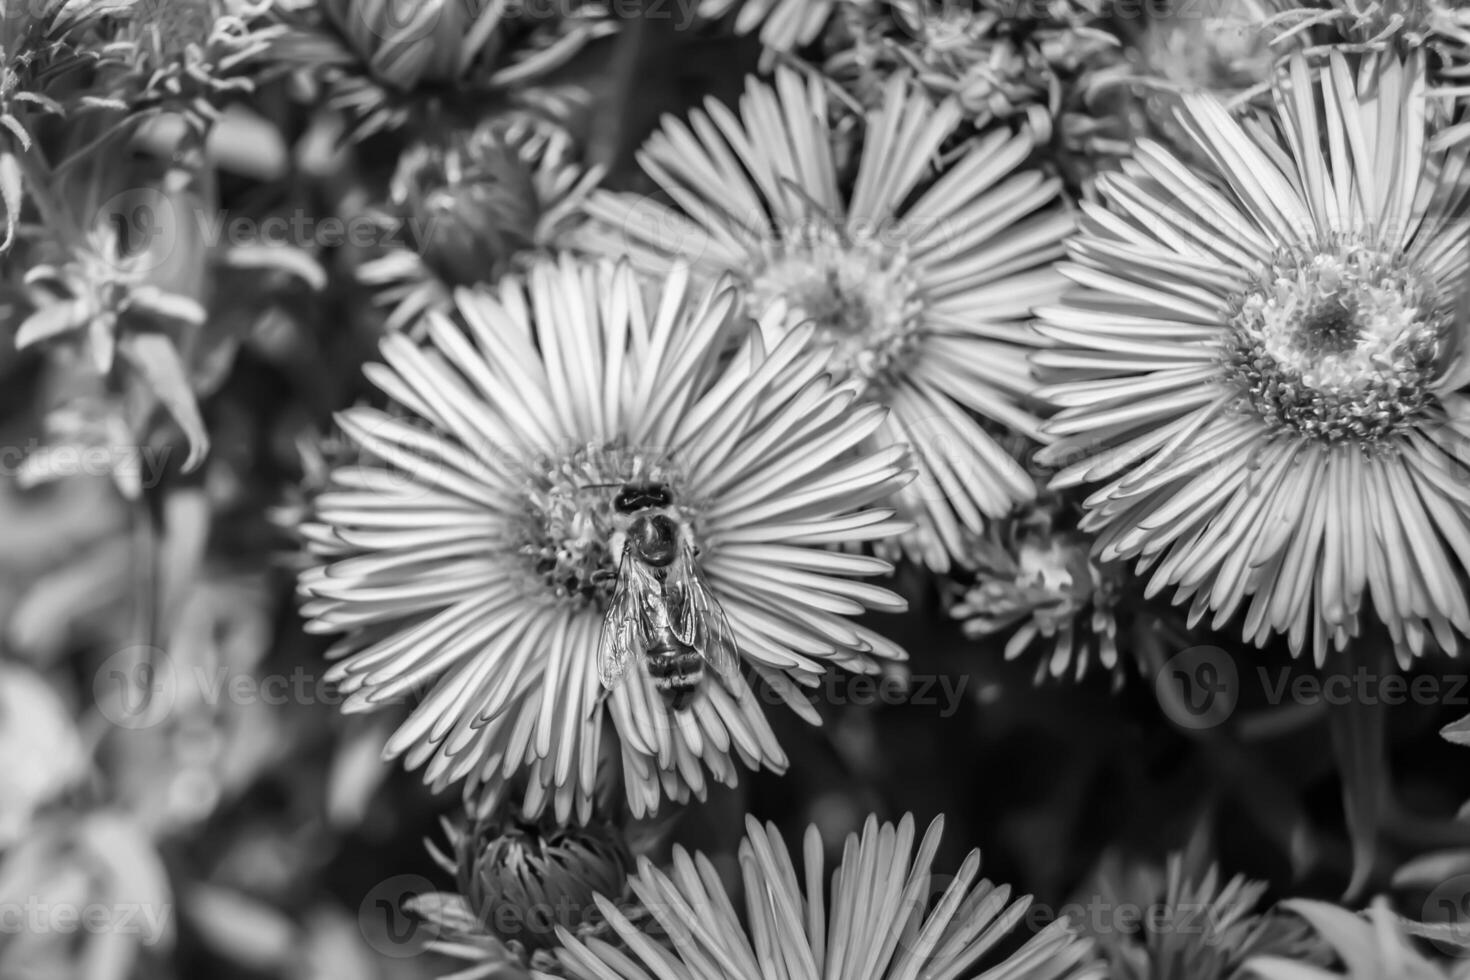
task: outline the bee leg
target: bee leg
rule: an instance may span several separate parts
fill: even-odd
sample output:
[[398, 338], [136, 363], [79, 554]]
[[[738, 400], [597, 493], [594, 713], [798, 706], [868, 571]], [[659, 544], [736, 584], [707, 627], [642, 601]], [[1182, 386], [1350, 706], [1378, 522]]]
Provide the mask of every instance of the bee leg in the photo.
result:
[[612, 693], [611, 689], [604, 687], [597, 696], [588, 712], [587, 717], [589, 720], [597, 716]]

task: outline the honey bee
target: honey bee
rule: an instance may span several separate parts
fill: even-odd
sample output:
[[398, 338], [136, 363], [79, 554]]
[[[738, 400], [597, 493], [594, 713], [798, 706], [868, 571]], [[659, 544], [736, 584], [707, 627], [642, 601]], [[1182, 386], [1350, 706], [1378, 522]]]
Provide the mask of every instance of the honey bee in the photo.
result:
[[667, 484], [652, 482], [624, 483], [614, 500], [613, 510], [626, 525], [615, 589], [602, 626], [598, 655], [599, 677], [609, 691], [623, 678], [632, 660], [638, 659], [669, 707], [675, 711], [686, 710], [701, 686], [706, 663], [725, 679], [737, 676], [738, 654], [733, 632], [726, 616], [697, 563], [694, 548], [672, 509], [673, 495]]

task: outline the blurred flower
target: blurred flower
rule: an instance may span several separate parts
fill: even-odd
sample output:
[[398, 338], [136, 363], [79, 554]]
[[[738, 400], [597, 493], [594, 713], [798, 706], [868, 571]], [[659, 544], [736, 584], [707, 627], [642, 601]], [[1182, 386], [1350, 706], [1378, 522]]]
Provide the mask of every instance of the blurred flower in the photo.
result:
[[786, 52], [813, 42], [838, 8], [844, 5], [859, 6], [864, 0], [699, 0], [697, 10], [699, 16], [708, 19], [718, 19], [735, 10], [734, 31], [742, 36], [758, 30], [761, 43], [771, 51]]
[[920, 525], [901, 540], [904, 551], [940, 571], [963, 552], [964, 536], [1034, 495], [1032, 479], [969, 412], [1029, 437], [1038, 435], [1039, 424], [1026, 403], [1034, 386], [1026, 359], [1035, 337], [1027, 322], [1032, 306], [1058, 298], [1064, 281], [1051, 267], [1073, 222], [1056, 204], [1061, 182], [1020, 167], [1035, 147], [1032, 135], [993, 130], [974, 141], [955, 162], [936, 173], [932, 158], [965, 115], [953, 99], [936, 105], [899, 78], [887, 87], [882, 108], [872, 113], [851, 199], [841, 197], [826, 130], [827, 101], [822, 84], [782, 68], [773, 87], [752, 81], [740, 103], [741, 119], [713, 100], [686, 125], [671, 121], [645, 145], [639, 161], [689, 218], [649, 199], [597, 192], [585, 208], [597, 221], [584, 232], [585, 247], [613, 256], [627, 252], [636, 266], [658, 275], [686, 257], [701, 276], [735, 275], [752, 311], [780, 298], [817, 325], [814, 339], [837, 346], [832, 372], [855, 385], [863, 400], [893, 409], [869, 446], [912, 445], [923, 476], [895, 497], [901, 513]]
[[99, 52], [104, 65], [98, 93], [126, 104], [133, 111], [160, 109], [179, 112], [194, 125], [202, 127], [216, 118], [221, 100], [251, 92], [255, 84], [250, 72], [261, 67], [261, 60], [282, 27], [266, 22], [274, 0], [88, 0], [82, 6], [94, 8], [91, 16], [105, 16], [104, 43]]
[[0, 663], [0, 851], [13, 845], [28, 834], [36, 811], [86, 775], [89, 757], [66, 704], [40, 675], [19, 664]]
[[457, 878], [458, 894], [436, 893], [416, 897], [408, 909], [438, 928], [431, 949], [479, 964], [455, 976], [490, 976], [505, 966], [555, 965], [544, 954], [557, 946], [557, 928], [581, 934], [598, 914], [594, 896], [601, 895], [616, 901], [623, 894], [632, 858], [620, 832], [604, 821], [563, 827], [545, 819], [527, 822], [510, 815], [483, 821], [473, 828], [458, 828], [445, 821], [453, 856], [432, 851], [438, 864]]
[[35, 266], [26, 275], [37, 308], [18, 328], [15, 343], [18, 349], [76, 334], [98, 374], [111, 375], [115, 354], [120, 351], [130, 367], [158, 397], [180, 425], [191, 443], [185, 470], [196, 467], [207, 451], [208, 438], [190, 387], [179, 347], [186, 331], [203, 327], [207, 312], [194, 298], [155, 285], [157, 257], [146, 249], [128, 250], [120, 238], [119, 225], [103, 214], [94, 226], [64, 246], [67, 252], [63, 261]]
[[[1302, 925], [1289, 917], [1259, 908], [1268, 886], [1264, 882], [1250, 881], [1241, 874], [1222, 882], [1218, 867], [1212, 865], [1200, 875], [1187, 872], [1183, 856], [1171, 854], [1164, 874], [1152, 866], [1131, 889], [1114, 868], [1107, 868], [1099, 885], [1105, 890], [1099, 895], [1103, 908], [1139, 908], [1147, 910], [1139, 931], [1121, 929], [1107, 920], [1093, 924], [1084, 914], [1078, 928], [1094, 937], [1114, 980], [1232, 980], [1241, 976], [1242, 965], [1250, 958], [1267, 954], [1284, 956], [1301, 965], [1325, 959], [1319, 945]], [[1136, 890], [1144, 882], [1146, 893]]]
[[[716, 869], [706, 856], [675, 848], [672, 875], [643, 859], [630, 887], [673, 942], [669, 951], [655, 945], [608, 901], [598, 901], [613, 930], [630, 950], [624, 953], [593, 937], [585, 940], [561, 930], [558, 958], [567, 975], [577, 980], [716, 975], [737, 980], [778, 980], [822, 976], [830, 979], [968, 976], [1023, 917], [1031, 901], [1027, 896], [1010, 903], [1010, 887], [979, 879], [980, 853], [972, 850], [956, 875], [930, 877], [944, 819], [933, 821], [915, 850], [915, 823], [908, 814], [896, 826], [868, 818], [861, 835], [850, 834], [827, 896], [822, 841], [813, 826], [805, 833], [801, 862], [794, 862], [775, 826], [746, 818], [747, 835], [738, 849], [747, 910], [744, 924], [726, 897]], [[1066, 921], [1056, 921], [996, 963], [984, 976], [1049, 980], [1053, 978], [1101, 978], [1091, 942], [1078, 937]], [[801, 883], [796, 876], [796, 863], [805, 870]]]
[[1465, 977], [1464, 960], [1459, 961], [1454, 969], [1434, 963], [1418, 951], [1404, 932], [1399, 919], [1380, 898], [1365, 913], [1357, 914], [1326, 902], [1297, 899], [1283, 902], [1280, 907], [1303, 918], [1340, 959], [1340, 964], [1331, 968], [1306, 964], [1292, 958], [1263, 953], [1250, 959], [1245, 965], [1246, 976], [1258, 980], [1332, 980], [1340, 977], [1349, 980], [1378, 980], [1389, 977], [1411, 980], [1448, 980]]
[[64, 90], [76, 70], [97, 59], [95, 53], [73, 43], [70, 34], [80, 20], [68, 0], [31, 0], [25, 3], [0, 3], [0, 130], [9, 135], [0, 137], [0, 203], [5, 209], [6, 232], [0, 244], [0, 255], [12, 246], [23, 206], [27, 179], [21, 157], [32, 149], [32, 124], [38, 116], [63, 113]]
[[1275, 630], [1299, 653], [1310, 634], [1317, 661], [1356, 634], [1365, 597], [1403, 651], [1421, 652], [1428, 632], [1449, 651], [1470, 622], [1455, 570], [1470, 561], [1470, 533], [1463, 479], [1469, 402], [1459, 393], [1470, 375], [1452, 309], [1468, 270], [1459, 232], [1468, 204], [1454, 178], [1464, 162], [1427, 152], [1423, 113], [1415, 109], [1424, 84], [1422, 60], [1371, 60], [1355, 82], [1342, 56], [1314, 81], [1299, 56], [1277, 98], [1281, 113], [1242, 127], [1212, 96], [1185, 96], [1185, 126], [1213, 167], [1210, 186], [1157, 144], [1142, 143], [1129, 176], [1104, 176], [1098, 186], [1109, 209], [1091, 208], [1065, 271], [1081, 286], [1064, 304], [1039, 310], [1039, 329], [1057, 345], [1036, 355], [1036, 364], [1058, 382], [1041, 393], [1061, 410], [1046, 426], [1057, 441], [1038, 453], [1042, 464], [1064, 464], [1052, 487], [1097, 484], [1081, 528], [1097, 533], [1101, 560], [1138, 559], [1139, 571], [1153, 569], [1148, 596], [1176, 586], [1175, 602], [1191, 600], [1190, 625], [1214, 609], [1214, 630], [1245, 606], [1244, 635], [1262, 645]]
[[417, 322], [430, 309], [448, 309], [454, 288], [492, 281], [556, 247], [577, 219], [580, 202], [601, 178], [601, 168], [583, 170], [573, 162], [569, 137], [560, 129], [494, 121], [466, 133], [455, 132], [446, 140], [421, 141], [404, 151], [390, 190], [395, 214], [386, 221], [395, 236], [407, 239], [404, 245], [359, 267], [358, 280], [377, 290], [379, 301], [392, 307], [387, 329], [402, 329]]
[[960, 620], [967, 637], [984, 637], [1015, 628], [1003, 651], [1007, 660], [1015, 659], [1042, 640], [1035, 681], [1060, 677], [1072, 671], [1079, 682], [1096, 660], [1120, 682], [1115, 606], [1124, 585], [1124, 569], [1116, 563], [1099, 563], [1090, 556], [1092, 539], [1075, 528], [1075, 522], [1066, 519], [1060, 499], [1043, 493], [1039, 500], [994, 523], [975, 542], [966, 564], [975, 568], [974, 580], [949, 612]]
[[0, 935], [0, 976], [41, 980], [73, 980], [78, 977], [118, 980], [150, 972], [139, 962], [146, 952], [165, 953], [172, 947], [175, 931], [173, 896], [165, 869], [152, 843], [126, 815], [113, 810], [65, 815], [50, 820], [0, 857], [0, 907], [6, 908], [7, 928]]
[[1082, 82], [1088, 104], [1109, 102], [1130, 118], [1129, 152], [1137, 138], [1148, 133], [1165, 140], [1176, 153], [1192, 155], [1194, 145], [1178, 119], [1180, 95], [1186, 91], [1216, 95], [1234, 111], [1268, 93], [1276, 65], [1298, 45], [1284, 39], [1280, 49], [1273, 48], [1267, 24], [1273, 12], [1281, 7], [1285, 0], [1208, 0], [1188, 7], [1168, 5], [1148, 13], [1136, 25], [1120, 59], [1107, 69], [1094, 73]]
[[1110, 128], [1102, 113], [1089, 111], [1072, 96], [1085, 89], [1089, 77], [1118, 60], [1118, 39], [1103, 26], [1097, 3], [1068, 0], [1023, 5], [1004, 2], [936, 2], [932, 0], [883, 0], [865, 5], [844, 22], [852, 37], [838, 39], [828, 46], [837, 49], [823, 62], [823, 71], [852, 93], [859, 105], [872, 109], [882, 102], [888, 79], [895, 73], [908, 73], [935, 98], [954, 97], [964, 110], [967, 123], [978, 131], [995, 120], [1025, 119], [1041, 144], [1057, 141], [1065, 151], [1083, 151]]
[[487, 101], [508, 96], [512, 90], [533, 101], [543, 95], [525, 89], [568, 63], [588, 42], [613, 32], [616, 26], [599, 4], [571, 0], [560, 10], [537, 5], [532, 8], [496, 0], [321, 0], [287, 16], [291, 30], [276, 46], [276, 55], [285, 63], [318, 75], [331, 91], [330, 106], [347, 111], [356, 122], [355, 135], [361, 137], [384, 129], [397, 128], [434, 107], [463, 107], [471, 117], [483, 117]]
[[[49, 410], [44, 417], [45, 443], [29, 453], [14, 475], [23, 489], [76, 475], [81, 459], [101, 463], [125, 499], [138, 500], [144, 489], [162, 474], [154, 464], [164, 462], [167, 449], [133, 445], [134, 435], [121, 398], [102, 392], [92, 392], [71, 399]], [[87, 475], [98, 475], [90, 465], [85, 468]]]
[[1183, 91], [1208, 91], [1225, 99], [1269, 84], [1276, 58], [1271, 48], [1269, 35], [1263, 28], [1273, 9], [1272, 0], [1232, 0], [1206, 7], [1204, 11], [1174, 9], [1149, 17], [1140, 45], [1144, 65], [1152, 77]]
[[597, 640], [619, 560], [612, 488], [638, 478], [668, 483], [702, 570], [726, 611], [743, 659], [810, 722], [818, 718], [795, 684], [813, 684], [830, 666], [872, 672], [878, 660], [904, 656], [892, 642], [847, 619], [868, 609], [902, 610], [904, 602], [885, 589], [852, 579], [889, 570], [886, 561], [825, 550], [831, 544], [870, 542], [902, 529], [889, 511], [866, 509], [907, 480], [902, 447], [860, 455], [851, 451], [882, 423], [882, 408], [853, 406], [854, 392], [823, 377], [831, 350], [811, 345], [810, 328], [797, 330], [764, 358], [752, 332], [733, 362], [721, 361], [735, 298], [728, 289], [696, 290], [681, 269], [660, 285], [655, 315], [629, 269], [563, 261], [535, 264], [528, 285], [505, 279], [497, 291], [460, 292], [457, 304], [469, 330], [431, 313], [426, 348], [393, 334], [381, 343], [386, 365], [369, 366], [369, 378], [406, 410], [400, 419], [363, 407], [341, 414], [343, 430], [369, 454], [364, 464], [341, 467], [315, 505], [318, 522], [303, 529], [322, 564], [302, 574], [303, 611], [313, 631], [349, 633], [332, 651], [344, 659], [329, 675], [348, 695], [345, 711], [372, 710], [438, 680], [387, 746], [439, 787], [468, 775], [467, 793], [484, 783], [494, 797], [518, 771], [526, 775], [525, 812], [533, 817], [552, 804], [559, 821], [590, 816], [604, 719], [609, 712], [618, 733], [628, 799], [636, 815], [706, 792], [706, 767], [717, 781], [733, 784], [740, 764], [783, 770], [785, 758], [746, 679], [708, 676], [690, 710], [670, 713], [643, 670], [635, 668], [609, 697], [599, 697]]

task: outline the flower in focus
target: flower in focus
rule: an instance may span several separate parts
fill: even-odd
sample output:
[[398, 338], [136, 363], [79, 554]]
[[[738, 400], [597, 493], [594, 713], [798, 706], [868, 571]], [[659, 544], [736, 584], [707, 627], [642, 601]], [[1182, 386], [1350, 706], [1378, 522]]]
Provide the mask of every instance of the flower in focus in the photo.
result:
[[523, 774], [528, 818], [552, 804], [559, 821], [590, 816], [604, 719], [610, 716], [618, 736], [626, 794], [635, 816], [706, 791], [706, 775], [733, 785], [739, 763], [781, 771], [787, 762], [746, 679], [707, 675], [688, 711], [671, 712], [638, 666], [604, 699], [598, 675], [598, 639], [621, 556], [613, 502], [617, 487], [634, 480], [667, 483], [686, 539], [731, 624], [743, 661], [805, 719], [818, 718], [799, 690], [833, 667], [869, 672], [904, 653], [890, 641], [848, 619], [870, 609], [901, 610], [905, 604], [888, 590], [854, 579], [890, 570], [883, 560], [827, 550], [829, 545], [867, 543], [903, 529], [888, 510], [870, 509], [908, 479], [903, 448], [853, 453], [883, 422], [880, 406], [857, 406], [852, 386], [835, 387], [825, 373], [831, 350], [810, 344], [812, 328], [796, 329], [765, 357], [752, 330], [732, 363], [722, 361], [736, 298], [728, 287], [696, 288], [685, 270], [671, 271], [652, 310], [630, 270], [563, 260], [533, 265], [528, 286], [508, 278], [494, 291], [460, 292], [456, 300], [467, 329], [431, 312], [426, 346], [389, 334], [368, 377], [407, 412], [401, 419], [365, 407], [344, 412], [339, 422], [370, 459], [337, 471], [304, 532], [322, 563], [300, 578], [310, 630], [349, 633], [332, 651], [343, 660], [328, 675], [348, 694], [345, 711], [372, 710], [433, 684], [386, 748], [439, 787], [463, 777], [497, 797], [515, 774]]
[[1139, 571], [1152, 571], [1147, 595], [1174, 587], [1176, 603], [1189, 601], [1191, 626], [1213, 609], [1215, 630], [1244, 608], [1243, 635], [1262, 645], [1273, 632], [1285, 632], [1295, 653], [1310, 639], [1317, 659], [1357, 634], [1364, 600], [1386, 625], [1401, 653], [1423, 651], [1427, 634], [1451, 651], [1470, 620], [1456, 574], [1470, 562], [1470, 504], [1463, 491], [1468, 405], [1461, 391], [1470, 374], [1453, 308], [1469, 266], [1460, 230], [1468, 202], [1457, 177], [1464, 161], [1426, 150], [1421, 58], [1370, 60], [1355, 82], [1341, 54], [1314, 81], [1300, 56], [1276, 94], [1277, 110], [1243, 127], [1213, 97], [1186, 95], [1183, 124], [1211, 168], [1212, 187], [1157, 144], [1143, 142], [1127, 176], [1100, 178], [1102, 205], [1088, 207], [1066, 271], [1080, 286], [1064, 303], [1039, 310], [1039, 330], [1055, 344], [1035, 361], [1056, 382], [1042, 392], [1059, 410], [1046, 427], [1057, 440], [1038, 454], [1042, 464], [1067, 462], [1051, 483], [1056, 488], [1095, 484], [1081, 527], [1097, 534], [1101, 560], [1137, 560]]
[[543, 819], [530, 822], [501, 816], [464, 829], [445, 822], [452, 855], [431, 849], [439, 866], [456, 876], [458, 894], [437, 893], [416, 897], [408, 908], [438, 928], [437, 938], [430, 948], [479, 964], [461, 976], [489, 975], [506, 966], [525, 968], [534, 963], [552, 965], [545, 953], [557, 945], [557, 928], [577, 933], [590, 926], [598, 913], [594, 898], [598, 894], [615, 900], [623, 894], [633, 859], [620, 833], [604, 821], [563, 827]]
[[[906, 814], [896, 826], [868, 818], [861, 835], [850, 834], [828, 895], [823, 866], [823, 843], [813, 825], [803, 840], [802, 862], [794, 862], [776, 827], [746, 818], [747, 835], [738, 849], [747, 910], [743, 923], [725, 895], [714, 865], [704, 856], [675, 848], [672, 874], [663, 872], [644, 859], [630, 884], [635, 894], [672, 941], [670, 950], [655, 946], [606, 899], [597, 903], [629, 952], [617, 951], [601, 940], [559, 933], [563, 946], [557, 955], [565, 973], [576, 980], [713, 975], [739, 980], [943, 977], [969, 976], [1021, 920], [1030, 904], [1029, 896], [1010, 902], [1011, 888], [979, 878], [980, 852], [974, 849], [941, 890], [930, 871], [944, 823], [936, 818], [915, 848], [915, 822]], [[1103, 976], [1093, 961], [1093, 944], [1077, 936], [1067, 921], [1058, 919], [985, 971], [984, 977], [1041, 980]]]
[[198, 128], [217, 118], [220, 101], [253, 91], [252, 70], [257, 68], [282, 28], [266, 21], [274, 0], [96, 0], [97, 14], [105, 18], [105, 42], [99, 52], [104, 68], [99, 90], [135, 110], [160, 108], [182, 112]]
[[1115, 608], [1124, 584], [1123, 569], [1116, 564], [1098, 562], [1091, 557], [1091, 539], [1066, 518], [1061, 501], [1044, 493], [1035, 504], [1023, 505], [1017, 513], [993, 523], [975, 543], [968, 565], [974, 568], [974, 582], [951, 609], [968, 637], [979, 638], [1014, 629], [1003, 651], [1007, 660], [1016, 659], [1041, 640], [1042, 651], [1035, 679], [1059, 678], [1070, 672], [1080, 681], [1095, 660], [1121, 683]]
[[483, 116], [487, 101], [508, 95], [514, 88], [523, 99], [555, 98], [547, 85], [538, 93], [523, 88], [567, 64], [587, 43], [616, 29], [598, 5], [571, 0], [566, 11], [513, 5], [497, 0], [323, 0], [289, 17], [289, 32], [276, 46], [277, 57], [320, 78], [330, 90], [329, 106], [346, 111], [356, 120], [356, 137], [400, 126], [435, 109], [463, 110], [470, 118]]
[[601, 178], [601, 168], [582, 169], [573, 162], [569, 137], [559, 129], [493, 122], [442, 141], [424, 141], [410, 147], [402, 156], [390, 190], [394, 214], [388, 221], [406, 244], [360, 266], [358, 280], [377, 290], [378, 301], [392, 307], [386, 326], [399, 330], [418, 321], [428, 309], [448, 309], [454, 288], [493, 281], [555, 247], [577, 220], [579, 203]]
[[1057, 299], [1064, 283], [1052, 267], [1073, 221], [1057, 204], [1060, 181], [1022, 167], [1035, 145], [1031, 134], [993, 130], [973, 141], [956, 161], [936, 173], [932, 158], [965, 115], [953, 99], [936, 105], [899, 78], [890, 83], [881, 108], [871, 113], [853, 192], [841, 195], [828, 141], [826, 96], [821, 83], [781, 68], [772, 86], [751, 81], [740, 104], [740, 119], [713, 99], [685, 125], [671, 121], [644, 146], [640, 164], [683, 209], [683, 215], [649, 199], [597, 191], [588, 200], [584, 247], [612, 256], [627, 253], [636, 266], [658, 275], [685, 258], [706, 278], [735, 275], [750, 309], [758, 311], [777, 298], [816, 323], [815, 341], [836, 345], [831, 371], [855, 386], [864, 401], [893, 409], [869, 445], [910, 444], [924, 477], [895, 497], [901, 513], [920, 525], [902, 540], [903, 549], [940, 571], [964, 550], [964, 536], [1034, 495], [1033, 480], [985, 428], [986, 424], [1035, 437], [1040, 427], [1027, 402], [1034, 387], [1026, 358], [1035, 339], [1027, 320], [1033, 305]]

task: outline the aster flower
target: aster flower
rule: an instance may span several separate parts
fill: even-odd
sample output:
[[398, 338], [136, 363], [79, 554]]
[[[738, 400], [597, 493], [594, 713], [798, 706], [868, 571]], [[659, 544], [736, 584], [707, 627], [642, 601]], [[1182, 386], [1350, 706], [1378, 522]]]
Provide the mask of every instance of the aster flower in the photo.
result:
[[968, 145], [956, 161], [936, 173], [932, 157], [964, 118], [953, 99], [936, 105], [901, 79], [891, 81], [881, 107], [870, 115], [853, 191], [842, 194], [828, 141], [826, 95], [821, 83], [780, 68], [772, 86], [750, 81], [737, 118], [713, 99], [685, 125], [671, 120], [640, 152], [640, 164], [684, 211], [682, 215], [650, 199], [600, 192], [590, 196], [585, 210], [598, 221], [581, 235], [590, 251], [628, 255], [637, 267], [658, 274], [685, 257], [704, 278], [733, 274], [753, 311], [779, 298], [817, 324], [816, 338], [838, 346], [831, 370], [856, 385], [864, 401], [893, 408], [870, 445], [912, 444], [924, 477], [896, 497], [901, 512], [920, 523], [903, 548], [940, 571], [963, 549], [964, 536], [1034, 495], [1032, 479], [970, 412], [996, 426], [1034, 437], [1040, 428], [1027, 403], [1033, 385], [1025, 358], [1034, 339], [1026, 320], [1033, 305], [1057, 298], [1063, 281], [1051, 268], [1072, 221], [1056, 204], [1061, 182], [1022, 167], [1035, 145], [1031, 134], [993, 130]]
[[559, 826], [547, 820], [528, 821], [504, 814], [467, 828], [444, 822], [452, 853], [446, 854], [430, 846], [435, 862], [457, 879], [457, 893], [433, 893], [416, 897], [407, 908], [436, 928], [429, 949], [473, 964], [455, 975], [459, 980], [503, 976], [502, 970], [524, 976], [532, 964], [544, 969], [555, 969], [556, 929], [585, 934], [595, 929], [599, 915], [594, 899], [598, 894], [616, 899], [623, 894], [633, 859], [619, 830], [602, 820], [582, 826]]
[[1341, 54], [1314, 80], [1300, 56], [1276, 93], [1276, 112], [1239, 123], [1211, 96], [1186, 96], [1181, 123], [1212, 168], [1205, 181], [1156, 144], [1145, 142], [1125, 175], [1100, 179], [1102, 205], [1089, 205], [1066, 272], [1081, 287], [1064, 302], [1038, 311], [1041, 332], [1056, 344], [1035, 360], [1056, 382], [1043, 392], [1060, 410], [1047, 426], [1056, 441], [1038, 454], [1043, 463], [1064, 463], [1052, 487], [1095, 486], [1082, 527], [1096, 533], [1102, 560], [1133, 560], [1150, 575], [1148, 595], [1174, 587], [1176, 603], [1189, 602], [1191, 626], [1213, 610], [1213, 630], [1244, 608], [1243, 633], [1258, 644], [1283, 631], [1296, 653], [1310, 640], [1318, 661], [1358, 633], [1364, 602], [1386, 625], [1400, 651], [1421, 652], [1428, 634], [1450, 651], [1470, 620], [1456, 574], [1470, 559], [1470, 505], [1455, 474], [1463, 467], [1466, 365], [1452, 309], [1468, 270], [1461, 228], [1467, 201], [1457, 177], [1465, 161], [1426, 149], [1422, 59], [1369, 61], [1355, 82]]
[[828, 894], [823, 865], [823, 844], [814, 826], [803, 837], [801, 881], [777, 828], [746, 817], [747, 834], [738, 851], [747, 909], [743, 922], [725, 895], [715, 868], [705, 856], [675, 849], [671, 873], [662, 871], [643, 858], [631, 889], [670, 938], [671, 949], [655, 944], [604, 898], [598, 903], [628, 953], [595, 938], [581, 939], [561, 929], [558, 957], [566, 974], [576, 980], [713, 975], [738, 980], [952, 977], [970, 975], [988, 957], [993, 964], [983, 975], [994, 980], [1102, 977], [1089, 942], [1078, 937], [1064, 919], [1054, 922], [1006, 957], [994, 957], [994, 949], [1019, 923], [1031, 902], [1028, 896], [1011, 901], [1011, 888], [979, 878], [980, 853], [974, 849], [940, 892], [930, 871], [943, 829], [943, 818], [934, 820], [915, 848], [915, 822], [906, 814], [896, 826], [868, 818], [861, 835], [850, 834]]
[[[414, 118], [442, 110], [472, 118], [483, 115], [486, 105], [500, 99], [506, 106], [513, 89], [521, 102], [556, 102], [556, 94], [543, 84], [537, 92], [525, 88], [567, 64], [586, 44], [615, 30], [615, 24], [598, 4], [572, 2], [564, 12], [527, 11], [500, 0], [424, 0], [408, 4], [383, 0], [325, 0], [285, 14], [290, 31], [274, 46], [275, 55], [285, 64], [296, 65], [328, 86], [330, 106], [348, 112], [356, 122], [354, 136], [362, 137], [388, 128], [400, 128]], [[567, 107], [541, 104], [542, 109], [563, 114]]]
[[974, 580], [949, 611], [972, 639], [1012, 630], [1003, 652], [1007, 660], [1016, 659], [1035, 645], [1042, 648], [1036, 671], [1037, 684], [1047, 677], [1059, 678], [1070, 672], [1080, 681], [1095, 661], [1121, 682], [1115, 608], [1124, 586], [1123, 569], [1116, 564], [1098, 562], [1090, 555], [1092, 538], [1078, 531], [1061, 499], [1043, 492], [1035, 503], [1021, 506], [1015, 514], [994, 523], [976, 541], [966, 564], [974, 568]]
[[428, 309], [447, 309], [454, 288], [492, 281], [557, 246], [577, 220], [579, 203], [601, 178], [601, 168], [583, 169], [575, 164], [569, 135], [557, 128], [495, 121], [445, 140], [424, 141], [410, 147], [402, 157], [391, 185], [392, 214], [386, 218], [394, 238], [405, 238], [405, 244], [365, 263], [358, 269], [358, 280], [376, 289], [378, 302], [391, 307], [387, 329], [400, 329], [419, 320]]
[[663, 798], [703, 797], [708, 778], [733, 784], [739, 765], [783, 770], [787, 762], [745, 678], [707, 679], [688, 711], [669, 712], [644, 671], [635, 667], [605, 699], [598, 679], [598, 638], [619, 558], [610, 486], [638, 479], [667, 483], [699, 565], [727, 614], [744, 663], [809, 721], [817, 716], [798, 690], [834, 666], [868, 672], [904, 654], [893, 643], [846, 618], [870, 609], [902, 610], [902, 599], [854, 577], [886, 572], [887, 562], [827, 550], [827, 545], [868, 542], [903, 529], [889, 511], [870, 509], [908, 479], [902, 447], [868, 453], [851, 452], [882, 424], [882, 408], [857, 405], [852, 387], [834, 387], [825, 374], [831, 350], [811, 344], [812, 327], [798, 328], [764, 358], [752, 330], [732, 363], [722, 363], [735, 298], [727, 288], [695, 289], [686, 270], [672, 270], [652, 310], [630, 270], [564, 259], [533, 265], [528, 286], [507, 278], [495, 291], [459, 292], [456, 303], [467, 328], [431, 312], [426, 348], [397, 333], [386, 338], [370, 378], [408, 413], [399, 419], [365, 407], [342, 413], [341, 426], [370, 456], [365, 464], [341, 468], [316, 503], [318, 522], [304, 529], [322, 563], [300, 579], [310, 630], [350, 633], [332, 652], [343, 659], [328, 675], [347, 693], [346, 711], [380, 707], [438, 678], [387, 747], [439, 787], [467, 776], [466, 790], [501, 794], [512, 775], [523, 774], [528, 817], [552, 805], [560, 821], [590, 815], [605, 718], [617, 731], [626, 794], [635, 815], [656, 809]]

